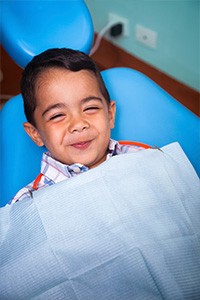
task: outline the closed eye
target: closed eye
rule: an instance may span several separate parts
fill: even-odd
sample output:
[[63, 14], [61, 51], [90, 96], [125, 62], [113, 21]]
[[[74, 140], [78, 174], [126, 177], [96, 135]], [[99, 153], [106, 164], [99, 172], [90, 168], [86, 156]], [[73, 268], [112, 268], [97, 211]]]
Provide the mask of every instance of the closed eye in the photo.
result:
[[83, 110], [85, 111], [89, 111], [98, 110], [100, 108], [96, 106], [90, 106], [92, 107], [88, 107]]
[[53, 120], [57, 118], [62, 117], [65, 115], [63, 114], [57, 114], [55, 115], [49, 118], [51, 119], [49, 120]]

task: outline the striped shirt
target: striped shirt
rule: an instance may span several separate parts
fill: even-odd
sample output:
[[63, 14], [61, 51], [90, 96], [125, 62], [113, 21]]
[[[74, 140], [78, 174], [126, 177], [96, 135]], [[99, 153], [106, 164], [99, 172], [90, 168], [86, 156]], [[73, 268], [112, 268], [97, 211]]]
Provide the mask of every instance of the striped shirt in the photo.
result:
[[[10, 200], [8, 204], [11, 204], [24, 199], [32, 196], [32, 192], [36, 189], [40, 189], [54, 184], [78, 175], [85, 172], [89, 170], [89, 167], [76, 163], [77, 164], [67, 165], [62, 163], [54, 159], [49, 152], [43, 153], [41, 164], [41, 171], [39, 179], [37, 183], [37, 188], [35, 188], [35, 180], [20, 190], [18, 192], [14, 197], [14, 198]], [[107, 160], [116, 155], [135, 152], [144, 149], [143, 147], [130, 145], [121, 145], [116, 141], [111, 139], [109, 143], [108, 152], [106, 159]]]

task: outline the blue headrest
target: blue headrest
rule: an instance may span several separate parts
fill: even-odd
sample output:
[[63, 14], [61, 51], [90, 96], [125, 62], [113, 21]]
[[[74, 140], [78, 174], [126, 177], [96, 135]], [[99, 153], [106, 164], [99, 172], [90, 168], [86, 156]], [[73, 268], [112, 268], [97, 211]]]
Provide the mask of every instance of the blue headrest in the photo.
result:
[[65, 47], [83, 51], [88, 54], [92, 46], [94, 33], [92, 21], [88, 8], [83, 0], [70, 0], [66, 1], [54, 0], [37, 1], [28, 0], [24, 1], [3, 1], [1, 4], [2, 8], [1, 19], [1, 33], [2, 45], [6, 51], [18, 65], [24, 68], [29, 61], [36, 55], [50, 48], [60, 48]]

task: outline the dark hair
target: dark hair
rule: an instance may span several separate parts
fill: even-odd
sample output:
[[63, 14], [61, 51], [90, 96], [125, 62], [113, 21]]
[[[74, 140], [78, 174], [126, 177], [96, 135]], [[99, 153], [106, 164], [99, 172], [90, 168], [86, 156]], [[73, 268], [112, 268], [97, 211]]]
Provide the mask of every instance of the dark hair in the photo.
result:
[[97, 79], [101, 93], [109, 105], [110, 101], [110, 97], [97, 66], [93, 60], [86, 54], [80, 51], [64, 48], [54, 48], [45, 51], [38, 55], [33, 58], [27, 65], [24, 70], [22, 74], [21, 87], [21, 91], [24, 103], [24, 109], [26, 117], [29, 122], [35, 126], [34, 113], [36, 106], [35, 88], [36, 82], [41, 73], [46, 70], [52, 68], [60, 68], [69, 70], [74, 72], [82, 70], [86, 70], [90, 71], [94, 74]]

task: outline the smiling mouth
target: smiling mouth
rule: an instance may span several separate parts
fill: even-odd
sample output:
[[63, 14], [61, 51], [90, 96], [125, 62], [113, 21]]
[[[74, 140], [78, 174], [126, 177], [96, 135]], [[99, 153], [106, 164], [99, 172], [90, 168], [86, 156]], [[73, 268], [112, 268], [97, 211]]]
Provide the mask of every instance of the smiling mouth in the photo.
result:
[[92, 141], [93, 140], [89, 140], [89, 141], [80, 142], [72, 144], [71, 145], [73, 148], [80, 149], [80, 150], [85, 149], [89, 147]]

